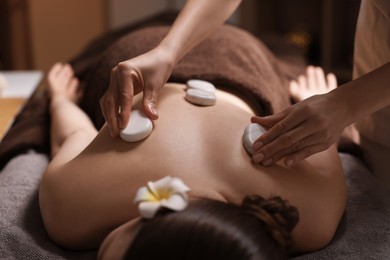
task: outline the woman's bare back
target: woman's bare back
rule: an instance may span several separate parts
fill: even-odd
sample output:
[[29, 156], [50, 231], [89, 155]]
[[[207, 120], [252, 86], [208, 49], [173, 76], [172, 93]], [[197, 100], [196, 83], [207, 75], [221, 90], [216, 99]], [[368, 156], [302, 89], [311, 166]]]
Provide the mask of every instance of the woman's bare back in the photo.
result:
[[[110, 138], [108, 128], [103, 127], [94, 140], [78, 155], [68, 162], [55, 162], [54, 166], [50, 167], [43, 180], [40, 195], [43, 218], [49, 233], [57, 242], [70, 247], [96, 248], [105, 236], [116, 227], [139, 215], [132, 201], [137, 189], [147, 183], [169, 175], [181, 178], [191, 189], [189, 194], [190, 198], [209, 198], [239, 204], [245, 195], [258, 194], [266, 197], [281, 196], [297, 207], [300, 213], [300, 221], [293, 233], [296, 248], [304, 251], [317, 249], [327, 244], [333, 235], [344, 210], [345, 202], [345, 185], [341, 167], [335, 148], [316, 155], [292, 168], [287, 168], [281, 165], [269, 167], [253, 164], [242, 144], [242, 134], [254, 112], [240, 99], [221, 91], [217, 91], [217, 102], [215, 106], [207, 107], [198, 107], [184, 100], [185, 91], [184, 84], [167, 84], [159, 94], [159, 104], [160, 118], [154, 122], [154, 130], [148, 138], [136, 143], [127, 143], [118, 138]], [[140, 97], [133, 106], [140, 107]]]

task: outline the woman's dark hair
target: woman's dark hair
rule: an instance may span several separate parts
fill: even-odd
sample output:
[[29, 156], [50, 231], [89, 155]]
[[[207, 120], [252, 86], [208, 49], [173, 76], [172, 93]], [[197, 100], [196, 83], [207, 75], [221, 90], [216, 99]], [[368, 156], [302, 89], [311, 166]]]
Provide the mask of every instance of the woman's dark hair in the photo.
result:
[[152, 220], [142, 220], [140, 229], [125, 255], [124, 259], [140, 259], [144, 260], [151, 259], [222, 259], [226, 260], [235, 259], [287, 259], [288, 250], [292, 244], [291, 232], [298, 221], [298, 210], [279, 197], [266, 200], [260, 196], [254, 195], [245, 197], [241, 206], [212, 200], [202, 200], [192, 201], [184, 211], [174, 212], [167, 210], [160, 210]]

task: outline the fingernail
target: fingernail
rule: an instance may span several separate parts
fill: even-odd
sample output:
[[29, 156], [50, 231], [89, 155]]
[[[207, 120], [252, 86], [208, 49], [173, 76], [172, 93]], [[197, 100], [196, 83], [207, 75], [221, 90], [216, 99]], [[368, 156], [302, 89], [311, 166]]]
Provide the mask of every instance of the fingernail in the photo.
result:
[[272, 159], [269, 159], [265, 160], [262, 164], [263, 166], [267, 166], [271, 165], [272, 161]]
[[158, 113], [156, 109], [154, 108], [152, 108], [153, 115], [154, 113], [157, 117], [158, 115]]
[[257, 163], [260, 163], [264, 158], [264, 154], [260, 153], [253, 156], [253, 161]]
[[263, 146], [263, 144], [260, 140], [260, 142], [256, 142], [253, 146], [254, 150], [257, 150]]
[[154, 115], [158, 116], [157, 110], [155, 108], [154, 103], [150, 102], [148, 105], [149, 109]]
[[286, 161], [286, 165], [288, 166], [292, 166], [294, 164], [294, 160], [293, 159], [289, 159]]

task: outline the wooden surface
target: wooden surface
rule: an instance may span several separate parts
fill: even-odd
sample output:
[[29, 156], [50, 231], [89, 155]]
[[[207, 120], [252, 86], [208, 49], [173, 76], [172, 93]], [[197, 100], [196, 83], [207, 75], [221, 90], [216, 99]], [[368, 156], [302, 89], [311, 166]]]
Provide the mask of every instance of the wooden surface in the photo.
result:
[[1, 140], [11, 125], [14, 119], [17, 114], [21, 109], [26, 99], [22, 98], [0, 98], [0, 140]]

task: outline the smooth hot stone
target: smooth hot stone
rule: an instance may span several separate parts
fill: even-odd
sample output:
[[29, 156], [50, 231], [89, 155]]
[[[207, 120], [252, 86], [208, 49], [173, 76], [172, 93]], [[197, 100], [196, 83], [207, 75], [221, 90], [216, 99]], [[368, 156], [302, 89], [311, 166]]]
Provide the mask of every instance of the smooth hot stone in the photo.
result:
[[188, 89], [186, 92], [186, 94], [185, 99], [189, 102], [196, 105], [205, 106], [211, 106], [215, 105], [216, 101], [216, 94], [212, 92], [209, 92], [197, 89]]
[[186, 84], [187, 85], [187, 89], [197, 89], [209, 92], [211, 92], [215, 93], [216, 89], [214, 85], [211, 83], [210, 82], [196, 79], [190, 79], [192, 80], [188, 80]]
[[130, 120], [127, 126], [120, 132], [120, 136], [124, 141], [129, 142], [136, 142], [141, 140], [144, 139], [150, 135], [153, 129], [153, 124], [151, 120], [140, 110], [133, 110], [130, 116]]
[[264, 129], [261, 125], [254, 123], [252, 123], [246, 127], [243, 136], [243, 144], [247, 152], [252, 155], [254, 151], [253, 150], [253, 143], [263, 134], [268, 130]]

